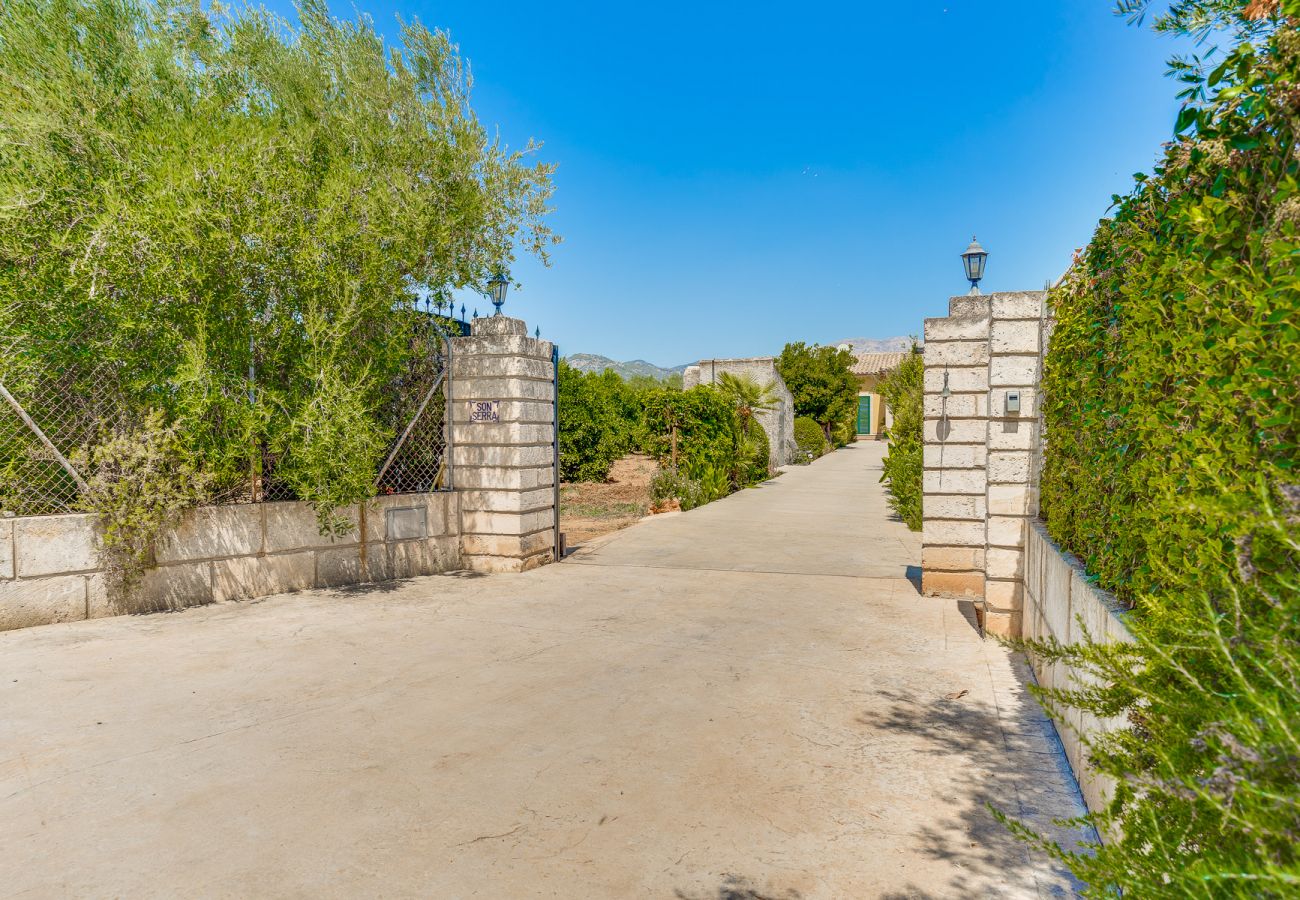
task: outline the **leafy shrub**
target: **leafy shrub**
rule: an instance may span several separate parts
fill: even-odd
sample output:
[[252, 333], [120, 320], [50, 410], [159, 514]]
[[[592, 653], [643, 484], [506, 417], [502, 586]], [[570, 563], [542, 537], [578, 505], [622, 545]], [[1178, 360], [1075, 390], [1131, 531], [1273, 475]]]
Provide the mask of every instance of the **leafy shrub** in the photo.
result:
[[806, 463], [817, 459], [827, 451], [828, 447], [825, 435], [820, 425], [811, 418], [801, 416], [794, 419], [794, 439]]
[[559, 438], [561, 479], [568, 482], [601, 482], [606, 479], [614, 462], [635, 448], [641, 425], [641, 403], [639, 395], [632, 391], [615, 372], [585, 373], [561, 361], [559, 373]]
[[86, 509], [99, 512], [102, 548], [100, 563], [108, 577], [110, 590], [120, 596], [138, 581], [143, 571], [151, 565], [153, 543], [165, 527], [173, 525], [181, 512], [207, 496], [206, 476], [196, 470], [175, 426], [165, 425], [161, 411], [149, 411], [141, 427], [117, 432], [87, 453], [79, 453], [71, 460], [80, 471], [88, 473], [87, 490], [79, 499]]
[[748, 434], [742, 434], [738, 487], [750, 486], [766, 480], [770, 477], [772, 471], [770, 465], [770, 444], [766, 432], [757, 421], [750, 421]]
[[670, 469], [658, 471], [652, 480], [650, 490], [652, 502], [657, 506], [676, 499], [683, 510], [689, 510], [710, 502], [712, 498], [707, 496], [705, 488], [699, 480], [693, 479], [678, 471]]
[[693, 478], [702, 479], [708, 470], [727, 473], [733, 470], [737, 451], [738, 422], [735, 410], [728, 398], [714, 386], [702, 385], [686, 391], [659, 390], [645, 394], [645, 450], [667, 466], [677, 468]]
[[1300, 2], [1178, 3], [1160, 22], [1174, 31], [1212, 14], [1238, 26], [1243, 40], [1207, 75], [1191, 63], [1175, 62], [1187, 102], [1162, 162], [1103, 220], [1066, 281], [1050, 294], [1057, 320], [1045, 366], [1047, 449], [1041, 496], [1049, 530], [1062, 545], [1080, 556], [1099, 582], [1135, 608], [1128, 621], [1137, 643], [1071, 648], [1030, 642], [1032, 651], [1090, 672], [1096, 687], [1043, 693], [1047, 702], [1105, 716], [1126, 715], [1129, 727], [1091, 742], [1091, 763], [1120, 782], [1114, 800], [1095, 820], [1108, 833], [1123, 835], [1088, 854], [1060, 853], [1096, 896], [1294, 897], [1300, 888], [1300, 479], [1300, 192], [1295, 148], [1300, 137]]
[[923, 434], [923, 357], [916, 344], [898, 367], [886, 377], [879, 390], [892, 416], [892, 422], [885, 433], [888, 443], [881, 479], [886, 485], [890, 506], [914, 532], [922, 529]]

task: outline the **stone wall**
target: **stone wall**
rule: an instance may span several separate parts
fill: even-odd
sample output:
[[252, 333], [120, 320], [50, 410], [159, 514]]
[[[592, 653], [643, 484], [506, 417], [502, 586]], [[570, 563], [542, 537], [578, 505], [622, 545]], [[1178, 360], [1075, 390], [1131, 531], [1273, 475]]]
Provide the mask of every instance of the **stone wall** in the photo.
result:
[[[185, 513], [177, 527], [160, 537], [154, 548], [156, 564], [127, 596], [111, 596], [100, 560], [95, 518], [87, 514], [0, 519], [0, 630], [104, 616], [169, 609], [304, 590], [392, 580], [468, 567], [477, 571], [523, 571], [556, 558], [555, 410], [553, 344], [529, 337], [521, 320], [501, 316], [474, 320], [472, 335], [452, 339], [451, 386], [451, 492], [386, 496], [342, 511], [356, 527], [339, 538], [321, 537], [310, 505], [296, 502], [198, 508]], [[472, 410], [486, 404], [492, 416], [472, 415]]]
[[707, 359], [688, 367], [683, 374], [683, 389], [687, 390], [701, 384], [715, 384], [722, 373], [751, 377], [760, 385], [769, 385], [777, 401], [773, 409], [760, 412], [754, 417], [764, 429], [769, 441], [769, 459], [772, 468], [789, 464], [797, 452], [797, 446], [794, 441], [794, 399], [776, 368], [774, 357]]
[[320, 534], [315, 514], [307, 502], [285, 502], [196, 508], [183, 514], [177, 527], [166, 532], [155, 545], [156, 567], [147, 571], [139, 585], [123, 596], [114, 596], [99, 560], [100, 543], [94, 515], [78, 514], [0, 519], [0, 631], [36, 625], [141, 612], [171, 610], [218, 601], [247, 599], [314, 588], [326, 588], [434, 574], [460, 567], [459, 504], [455, 493], [392, 495], [343, 510], [355, 527], [350, 534], [331, 539]]
[[[1019, 635], [1023, 595], [1023, 571], [1026, 524], [1037, 511], [1036, 480], [1040, 432], [1037, 396], [1044, 342], [1048, 326], [1045, 292], [1013, 292], [951, 298], [949, 317], [926, 319], [924, 329], [923, 590], [926, 594], [977, 598], [985, 630], [1002, 635]], [[1019, 395], [1019, 411], [1010, 410], [1009, 394]]]
[[[453, 483], [460, 497], [463, 560], [468, 569], [485, 572], [516, 572], [536, 567], [557, 558], [557, 517], [555, 425], [554, 344], [528, 336], [526, 322], [507, 316], [474, 319], [471, 336], [453, 339], [452, 367]], [[496, 403], [498, 422], [474, 421], [470, 411], [481, 403]]]
[[[1024, 602], [1024, 637], [1036, 639], [1053, 638], [1066, 645], [1084, 642], [1086, 635], [1094, 641], [1131, 641], [1132, 637], [1124, 623], [1124, 608], [1112, 595], [1089, 583], [1082, 566], [1075, 557], [1060, 550], [1047, 534], [1043, 523], [1035, 521], [1028, 525], [1025, 557]], [[1124, 726], [1123, 718], [1104, 720], [1078, 710], [1068, 710], [1064, 722], [1053, 721], [1089, 808], [1095, 811], [1104, 807], [1113, 794], [1114, 780], [1093, 770], [1087, 758], [1083, 736], [1091, 736]], [[1066, 688], [1087, 682], [1085, 674], [1062, 663], [1048, 663], [1030, 658], [1038, 681], [1044, 687]]]

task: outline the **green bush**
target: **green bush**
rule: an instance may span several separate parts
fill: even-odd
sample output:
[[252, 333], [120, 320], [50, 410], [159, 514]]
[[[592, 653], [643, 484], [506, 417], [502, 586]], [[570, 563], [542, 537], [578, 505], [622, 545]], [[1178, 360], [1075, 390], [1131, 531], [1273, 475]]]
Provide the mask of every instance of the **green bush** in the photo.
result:
[[820, 425], [811, 418], [801, 416], [794, 419], [794, 439], [803, 457], [803, 462], [808, 463], [820, 457], [827, 451], [828, 447], [825, 435]]
[[687, 391], [661, 390], [645, 394], [645, 450], [666, 466], [674, 467], [700, 481], [708, 471], [728, 473], [734, 470], [737, 453], [739, 426], [734, 408], [726, 396], [714, 386], [702, 385]]
[[559, 365], [559, 440], [561, 479], [567, 482], [601, 482], [605, 480], [613, 463], [636, 447], [642, 417], [640, 397], [612, 370], [596, 373], [585, 373], [561, 361]]
[[886, 485], [889, 504], [912, 531], [920, 531], [922, 526], [923, 434], [923, 384], [924, 364], [920, 349], [914, 344], [911, 352], [898, 367], [886, 377], [879, 389], [893, 420], [885, 433], [888, 443], [881, 479]]
[[[1090, 853], [1062, 854], [1095, 897], [1293, 897], [1300, 893], [1300, 369], [1300, 195], [1296, 149], [1300, 136], [1300, 1], [1212, 4], [1245, 38], [1207, 74], [1184, 62], [1174, 67], [1188, 86], [1174, 141], [1153, 173], [1122, 198], [1051, 298], [1056, 317], [1044, 378], [1047, 448], [1041, 498], [1049, 530], [1062, 546], [1080, 556], [1100, 583], [1134, 608], [1128, 619], [1137, 643], [1070, 649], [1031, 643], [1044, 659], [1064, 659], [1091, 674], [1097, 685], [1072, 692], [1039, 692], [1048, 703], [1126, 719], [1129, 727], [1091, 742], [1091, 763], [1121, 782], [1112, 804], [1094, 821], [1119, 837]], [[1165, 16], [1164, 26], [1178, 31], [1182, 18]], [[1187, 3], [1176, 14], [1208, 4]]]
[[748, 434], [742, 436], [741, 456], [738, 482], [740, 487], [750, 486], [767, 480], [771, 476], [770, 457], [770, 444], [766, 432], [757, 421], [750, 421]]

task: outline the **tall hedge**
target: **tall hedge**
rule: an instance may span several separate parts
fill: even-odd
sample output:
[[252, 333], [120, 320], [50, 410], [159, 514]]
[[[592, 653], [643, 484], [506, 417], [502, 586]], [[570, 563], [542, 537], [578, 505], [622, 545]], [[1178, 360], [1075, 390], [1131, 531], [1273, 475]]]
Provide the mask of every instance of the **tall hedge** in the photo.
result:
[[1064, 658], [1094, 675], [1098, 685], [1083, 691], [1042, 693], [1049, 702], [1127, 718], [1129, 727], [1091, 746], [1092, 762], [1122, 782], [1113, 803], [1096, 821], [1123, 836], [1088, 854], [1065, 856], [1095, 896], [1296, 896], [1300, 889], [1300, 460], [1300, 191], [1297, 139], [1300, 135], [1300, 1], [1218, 3], [1250, 33], [1209, 72], [1175, 65], [1188, 87], [1174, 140], [1156, 170], [1116, 204], [1051, 300], [1057, 319], [1045, 366], [1047, 450], [1041, 503], [1051, 535], [1081, 558], [1097, 581], [1135, 608], [1128, 620], [1138, 643], [1071, 650], [1040, 644], [1035, 649], [1049, 659]]
[[923, 422], [923, 386], [924, 364], [920, 348], [914, 344], [911, 351], [899, 366], [885, 378], [880, 390], [887, 406], [891, 410], [892, 422], [887, 430], [888, 449], [883, 461], [881, 481], [886, 484], [890, 506], [914, 532], [922, 529]]

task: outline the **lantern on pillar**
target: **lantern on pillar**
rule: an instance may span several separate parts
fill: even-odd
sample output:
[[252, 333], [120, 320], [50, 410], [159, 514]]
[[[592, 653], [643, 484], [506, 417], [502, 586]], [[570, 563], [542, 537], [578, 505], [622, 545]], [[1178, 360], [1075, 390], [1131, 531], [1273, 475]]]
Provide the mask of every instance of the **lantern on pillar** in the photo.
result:
[[988, 254], [973, 236], [972, 242], [961, 255], [966, 276], [971, 284], [970, 295], [977, 295], [981, 293], [978, 287], [979, 281], [983, 278]]
[[509, 285], [509, 280], [503, 271], [498, 270], [488, 284], [492, 301], [496, 309], [494, 316], [501, 316], [501, 309], [504, 303]]

